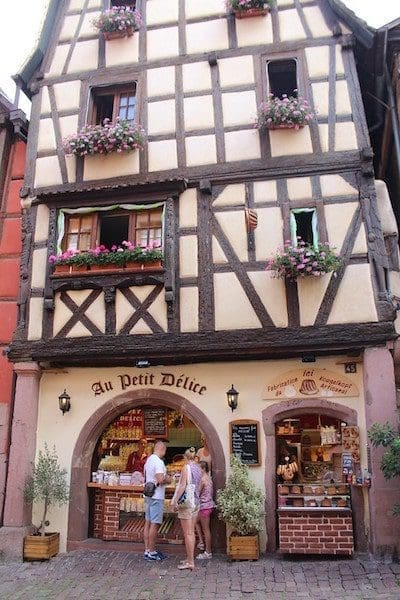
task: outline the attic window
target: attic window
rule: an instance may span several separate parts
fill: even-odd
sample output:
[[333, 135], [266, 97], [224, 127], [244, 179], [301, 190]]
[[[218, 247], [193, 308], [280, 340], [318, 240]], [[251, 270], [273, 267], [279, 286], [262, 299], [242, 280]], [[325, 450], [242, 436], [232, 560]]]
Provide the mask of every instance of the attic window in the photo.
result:
[[290, 216], [290, 222], [292, 242], [294, 246], [297, 246], [300, 240], [304, 241], [305, 243], [315, 247], [318, 246], [317, 216], [315, 208], [306, 208], [302, 209], [292, 209]]
[[111, 6], [119, 7], [122, 6], [128, 6], [134, 8], [136, 7], [136, 0], [111, 0]]
[[297, 97], [297, 90], [298, 86], [297, 79], [297, 62], [293, 58], [288, 60], [277, 60], [269, 61], [267, 65], [268, 78], [269, 82], [269, 91], [276, 97], [282, 98], [283, 95]]
[[131, 122], [134, 121], [136, 112], [136, 83], [128, 87], [112, 87], [96, 88], [92, 90], [93, 108], [93, 113], [92, 124], [102, 124], [106, 118], [113, 122], [117, 117]]

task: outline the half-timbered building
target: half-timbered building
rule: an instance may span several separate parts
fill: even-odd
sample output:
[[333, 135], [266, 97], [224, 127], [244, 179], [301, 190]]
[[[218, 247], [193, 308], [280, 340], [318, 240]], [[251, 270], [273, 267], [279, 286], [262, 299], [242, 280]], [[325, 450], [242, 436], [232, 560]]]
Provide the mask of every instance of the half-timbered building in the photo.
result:
[[[119, 39], [107, 39], [92, 26], [101, 11], [119, 3], [104, 0], [65, 0], [51, 3], [38, 48], [19, 75], [19, 83], [32, 99], [27, 171], [22, 192], [25, 230], [18, 328], [9, 353], [16, 375], [15, 409], [5, 512], [0, 538], [17, 551], [32, 517], [24, 503], [21, 490], [39, 448], [55, 445], [70, 482], [70, 505], [52, 510], [52, 529], [61, 531], [62, 548], [76, 548], [92, 537], [116, 541], [137, 539], [117, 511], [128, 513], [125, 491], [105, 503], [103, 489], [87, 489], [104, 431], [119, 419], [156, 408], [179, 415], [171, 419], [170, 440], [180, 414], [207, 437], [216, 488], [224, 485], [236, 430], [242, 452], [247, 442], [233, 420], [254, 426], [256, 451], [249, 450], [252, 477], [266, 493], [266, 515], [261, 547], [270, 551], [352, 554], [353, 549], [372, 550], [396, 545], [395, 520], [389, 514], [395, 491], [380, 475], [377, 453], [368, 446], [367, 429], [377, 419], [392, 418], [396, 404], [392, 353], [396, 315], [388, 288], [389, 263], [380, 218], [389, 207], [383, 195], [377, 195], [370, 142], [354, 58], [352, 32], [335, 11], [335, 3], [324, 0], [277, 0], [266, 14], [243, 19], [228, 11], [223, 0], [136, 0], [143, 22], [136, 32]], [[141, 246], [160, 241], [164, 255], [162, 265], [151, 270], [122, 267], [57, 274], [48, 258], [69, 250], [87, 251], [99, 246], [121, 245], [124, 240]], [[92, 124], [119, 116], [144, 128], [147, 138], [142, 150], [78, 156], [66, 154], [61, 140]], [[298, 235], [311, 244], [330, 243], [342, 259], [336, 273], [290, 280], [273, 277], [265, 263], [288, 240], [296, 247]], [[318, 116], [301, 129], [256, 129], [257, 108], [271, 92], [276, 96], [299, 94], [308, 101]], [[294, 452], [304, 475], [319, 480], [324, 498], [313, 499], [320, 489], [298, 484], [299, 504], [281, 498], [288, 492], [276, 487], [276, 468], [282, 453]], [[288, 523], [305, 523], [312, 508], [342, 526], [343, 542], [292, 540]], [[320, 428], [332, 428], [337, 436], [322, 460], [312, 448], [323, 444]], [[340, 453], [332, 451], [347, 426], [356, 439]], [[240, 393], [234, 415], [227, 405], [226, 391], [232, 386]], [[330, 495], [323, 486], [344, 476], [354, 485], [334, 488]], [[71, 409], [61, 413], [58, 399], [65, 389]], [[363, 486], [354, 465], [361, 473], [372, 472], [372, 486]], [[157, 433], [145, 419], [141, 434]]]

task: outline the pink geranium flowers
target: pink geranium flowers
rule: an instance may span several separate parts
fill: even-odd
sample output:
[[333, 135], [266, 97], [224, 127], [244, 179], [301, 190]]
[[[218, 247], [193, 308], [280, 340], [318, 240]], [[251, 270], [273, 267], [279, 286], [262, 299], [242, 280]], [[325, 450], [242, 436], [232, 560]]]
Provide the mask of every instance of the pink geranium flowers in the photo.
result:
[[341, 260], [333, 250], [327, 243], [317, 245], [317, 247], [307, 244], [299, 237], [297, 247], [289, 241], [286, 241], [283, 248], [267, 261], [266, 270], [271, 271], [277, 277], [291, 280], [295, 280], [299, 277], [319, 277], [328, 272], [335, 272], [341, 265]]
[[79, 133], [69, 136], [63, 140], [63, 144], [66, 154], [72, 154], [76, 156], [83, 157], [89, 155], [130, 152], [136, 149], [142, 149], [145, 142], [145, 132], [139, 124], [117, 119], [115, 123], [111, 123], [109, 119], [105, 119], [102, 125], [88, 125], [81, 129]]
[[308, 102], [301, 97], [297, 97], [284, 95], [280, 98], [270, 94], [268, 100], [260, 105], [258, 119], [255, 126], [259, 129], [267, 129], [290, 128], [299, 129], [309, 123], [316, 115], [315, 111], [311, 108]]
[[141, 13], [137, 10], [134, 10], [126, 5], [121, 7], [114, 7], [101, 13], [99, 17], [93, 21], [93, 25], [100, 31], [103, 33], [110, 33], [117, 32], [124, 33], [127, 35], [135, 29], [138, 29], [142, 23]]
[[163, 252], [159, 243], [155, 242], [145, 247], [136, 245], [129, 241], [123, 241], [121, 245], [113, 245], [110, 250], [103, 245], [99, 245], [86, 251], [74, 250], [68, 250], [57, 255], [52, 255], [48, 258], [51, 265], [61, 265], [78, 266], [85, 265], [89, 267], [92, 265], [114, 265], [117, 267], [124, 267], [128, 262], [141, 263], [154, 263], [163, 260]]

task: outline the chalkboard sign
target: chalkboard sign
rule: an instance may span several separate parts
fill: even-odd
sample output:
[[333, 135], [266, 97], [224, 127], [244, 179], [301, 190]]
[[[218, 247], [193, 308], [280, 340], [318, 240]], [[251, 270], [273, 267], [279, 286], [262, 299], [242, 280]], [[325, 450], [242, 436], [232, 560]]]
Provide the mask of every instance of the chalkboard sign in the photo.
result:
[[261, 462], [259, 444], [259, 421], [241, 420], [237, 421], [234, 421], [229, 424], [230, 430], [230, 445], [231, 453], [239, 457], [243, 463], [249, 466], [260, 466]]
[[167, 425], [166, 410], [162, 408], [145, 408], [144, 411], [144, 436], [151, 438], [167, 438]]

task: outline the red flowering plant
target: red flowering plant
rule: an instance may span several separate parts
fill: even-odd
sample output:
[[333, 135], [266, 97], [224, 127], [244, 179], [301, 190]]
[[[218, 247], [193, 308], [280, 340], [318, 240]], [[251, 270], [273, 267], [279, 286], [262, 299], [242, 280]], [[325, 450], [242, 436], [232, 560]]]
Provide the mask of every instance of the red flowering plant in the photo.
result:
[[145, 133], [143, 129], [139, 124], [133, 123], [117, 118], [114, 124], [108, 119], [104, 119], [103, 125], [87, 125], [81, 129], [79, 133], [69, 136], [63, 140], [63, 146], [66, 153], [81, 157], [89, 155], [130, 152], [136, 149], [142, 149], [145, 142]]
[[48, 258], [51, 265], [60, 265], [79, 266], [84, 265], [88, 266], [95, 265], [114, 265], [121, 268], [125, 266], [127, 262], [144, 263], [149, 263], [163, 260], [163, 253], [161, 247], [157, 241], [146, 247], [136, 246], [131, 242], [127, 241], [123, 241], [121, 245], [113, 245], [110, 250], [103, 245], [100, 245], [86, 251], [72, 250], [68, 250], [57, 255], [52, 255]]
[[300, 97], [288, 96], [284, 93], [281, 98], [275, 96], [271, 92], [267, 101], [262, 103], [259, 108], [258, 119], [255, 126], [259, 129], [291, 128], [298, 129], [308, 124], [316, 115], [315, 111], [311, 108], [307, 100]]
[[103, 33], [110, 33], [117, 32], [126, 33], [140, 27], [142, 23], [141, 13], [137, 10], [133, 9], [128, 6], [122, 6], [120, 7], [114, 7], [101, 13], [97, 19], [93, 20], [93, 24], [97, 29]]
[[253, 9], [262, 9], [266, 8], [272, 4], [272, 0], [226, 0], [226, 6], [228, 10], [233, 11], [245, 11]]
[[328, 243], [319, 244], [315, 247], [306, 243], [299, 237], [297, 246], [290, 241], [286, 241], [282, 249], [267, 261], [266, 270], [271, 271], [277, 277], [291, 280], [295, 280], [299, 277], [319, 277], [326, 273], [337, 270], [341, 264], [341, 260]]

